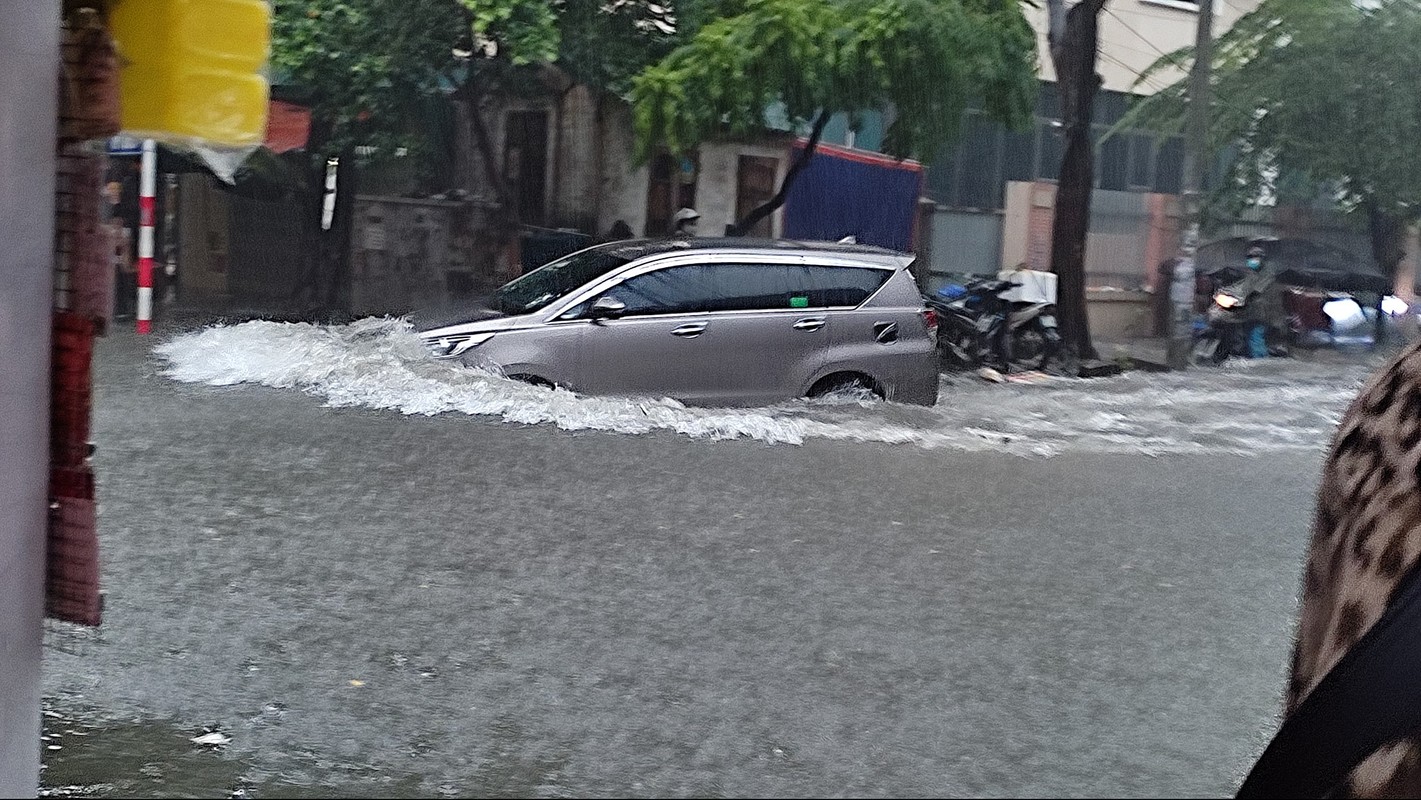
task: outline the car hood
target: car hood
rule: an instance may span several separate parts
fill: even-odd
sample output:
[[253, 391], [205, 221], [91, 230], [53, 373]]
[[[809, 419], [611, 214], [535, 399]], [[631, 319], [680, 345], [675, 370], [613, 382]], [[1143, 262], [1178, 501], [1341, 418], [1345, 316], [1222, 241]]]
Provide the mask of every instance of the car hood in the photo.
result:
[[525, 315], [511, 316], [498, 311], [482, 302], [455, 307], [448, 307], [425, 310], [410, 315], [408, 319], [421, 337], [427, 339], [459, 334], [493, 332], [525, 327], [538, 321], [536, 315]]

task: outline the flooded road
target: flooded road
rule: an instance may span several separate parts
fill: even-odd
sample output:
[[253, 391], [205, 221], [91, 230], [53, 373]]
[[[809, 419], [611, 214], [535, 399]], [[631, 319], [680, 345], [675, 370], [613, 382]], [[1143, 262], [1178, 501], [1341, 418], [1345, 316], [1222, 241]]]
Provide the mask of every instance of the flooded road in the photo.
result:
[[[952, 386], [936, 410], [842, 401], [739, 412], [572, 398], [420, 360], [388, 332], [239, 326], [193, 338], [113, 336], [98, 351], [96, 415], [107, 621], [99, 632], [51, 631], [45, 669], [50, 735], [45, 783], [53, 793], [98, 796], [1124, 796], [1229, 794], [1275, 724], [1316, 472], [1328, 428], [1363, 371], [1271, 363], [1173, 386], [1164, 376], [1126, 376], [1088, 391], [1074, 381], [1042, 386]], [[936, 421], [962, 419], [1003, 438], [952, 430]]]
[[1223, 367], [1182, 374], [1129, 373], [1103, 380], [1047, 378], [1027, 384], [995, 385], [969, 375], [945, 377], [938, 405], [932, 408], [860, 402], [844, 397], [744, 410], [689, 408], [670, 400], [584, 397], [532, 387], [429, 357], [417, 337], [396, 320], [370, 318], [345, 327], [259, 322], [210, 328], [173, 338], [158, 348], [167, 375], [179, 381], [215, 385], [251, 384], [302, 390], [333, 406], [388, 409], [411, 415], [450, 413], [492, 417], [520, 424], [549, 424], [565, 430], [600, 430], [634, 435], [663, 430], [701, 439], [750, 439], [773, 444], [801, 444], [807, 440], [856, 441], [1042, 456], [1066, 452], [1139, 452], [1147, 454], [1313, 450], [1325, 444], [1342, 410], [1375, 365], [1370, 359], [1318, 364], [1292, 360], [1230, 362]]

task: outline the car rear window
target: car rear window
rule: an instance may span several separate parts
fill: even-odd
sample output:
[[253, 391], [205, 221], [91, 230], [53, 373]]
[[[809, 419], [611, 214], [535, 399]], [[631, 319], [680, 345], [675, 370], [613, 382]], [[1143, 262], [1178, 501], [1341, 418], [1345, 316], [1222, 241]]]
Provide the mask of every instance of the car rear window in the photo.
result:
[[810, 304], [823, 307], [858, 306], [876, 292], [893, 275], [890, 270], [849, 267], [810, 266], [806, 268], [811, 274], [811, 281], [814, 287]]
[[629, 279], [607, 292], [626, 304], [626, 315], [796, 309], [796, 308], [857, 307], [881, 287], [891, 276], [891, 271], [870, 268], [813, 266], [782, 264], [732, 264], [719, 263], [671, 267]]
[[715, 277], [715, 298], [712, 311], [767, 310], [812, 306], [812, 290], [804, 267], [793, 265], [763, 264], [718, 264], [711, 266]]
[[715, 300], [711, 310], [772, 310], [793, 308], [853, 307], [862, 303], [885, 283], [891, 275], [891, 271], [871, 268], [762, 264], [717, 264], [712, 266], [715, 277]]

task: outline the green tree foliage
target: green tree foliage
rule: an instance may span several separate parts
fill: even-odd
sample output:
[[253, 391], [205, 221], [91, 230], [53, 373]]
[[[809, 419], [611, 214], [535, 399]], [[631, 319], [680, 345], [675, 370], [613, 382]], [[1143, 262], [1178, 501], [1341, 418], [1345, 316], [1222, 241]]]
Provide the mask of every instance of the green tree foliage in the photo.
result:
[[[313, 0], [275, 0], [273, 66], [283, 81], [313, 90], [315, 119], [328, 130], [331, 142], [338, 145], [353, 139], [365, 145], [408, 133], [410, 119], [418, 117], [420, 104], [477, 83], [481, 91], [518, 85], [519, 67], [554, 62], [581, 82], [613, 91], [626, 89], [632, 76], [671, 50], [676, 32], [673, 14], [661, 5], [641, 0]], [[690, 0], [687, 8], [704, 12], [708, 0]]]
[[639, 158], [645, 160], [658, 148], [685, 153], [710, 138], [751, 135], [764, 129], [766, 109], [782, 107], [797, 128], [819, 132], [832, 114], [882, 110], [889, 120], [883, 148], [895, 156], [929, 158], [956, 136], [964, 107], [979, 99], [993, 118], [1012, 124], [1024, 124], [1036, 96], [1035, 37], [1016, 0], [743, 0], [700, 6], [699, 28], [685, 43], [635, 78], [631, 89]]
[[460, 0], [460, 4], [472, 14], [472, 29], [479, 42], [493, 45], [491, 56], [501, 55], [517, 65], [554, 60], [558, 52], [560, 33], [557, 22], [559, 10], [566, 5], [524, 0]]
[[364, 144], [406, 132], [419, 100], [437, 94], [443, 81], [459, 64], [454, 50], [472, 48], [472, 31], [468, 11], [453, 0], [411, 3], [400, 0], [278, 0], [274, 6], [272, 67], [280, 80], [312, 92], [315, 148], [340, 147], [354, 141]]
[[[375, 159], [404, 152], [420, 165], [429, 189], [446, 182], [454, 138], [450, 99], [457, 99], [478, 110], [492, 94], [547, 91], [546, 64], [556, 64], [580, 82], [604, 90], [625, 91], [633, 75], [671, 50], [678, 32], [674, 10], [650, 0], [274, 0], [272, 67], [279, 82], [308, 92], [313, 115], [304, 184], [314, 219], [319, 219], [327, 159], [338, 155], [336, 210], [330, 230], [314, 234], [320, 242], [307, 282], [326, 304], [337, 304], [342, 275], [348, 270], [355, 147], [374, 146]], [[481, 176], [500, 200], [503, 233], [511, 233], [515, 222], [506, 182], [482, 113], [470, 114]], [[698, 19], [714, 11], [717, 0], [683, 0], [688, 19]]]
[[[1406, 225], [1421, 219], [1421, 160], [1414, 157], [1415, 144], [1421, 136], [1421, 0], [1384, 0], [1368, 3], [1351, 0], [1266, 0], [1218, 39], [1213, 66], [1214, 101], [1210, 111], [1210, 143], [1228, 156], [1226, 179], [1210, 199], [1215, 211], [1233, 211], [1269, 196], [1285, 201], [1311, 202], [1324, 194], [1345, 209], [1367, 213], [1377, 262], [1390, 273], [1402, 257], [1400, 244]], [[1170, 132], [1182, 126], [1188, 101], [1188, 81], [1180, 81], [1137, 106], [1121, 125], [1143, 125]], [[1192, 48], [1163, 57], [1141, 79], [1191, 63]]]
[[[691, 27], [704, 5], [693, 0], [671, 7], [669, 0], [662, 4], [642, 0], [608, 3], [601, 0], [567, 0], [559, 5], [557, 22], [560, 34], [556, 63], [579, 83], [621, 95], [629, 92], [632, 79], [645, 68], [665, 56]], [[680, 12], [683, 6], [692, 14], [689, 18]]]

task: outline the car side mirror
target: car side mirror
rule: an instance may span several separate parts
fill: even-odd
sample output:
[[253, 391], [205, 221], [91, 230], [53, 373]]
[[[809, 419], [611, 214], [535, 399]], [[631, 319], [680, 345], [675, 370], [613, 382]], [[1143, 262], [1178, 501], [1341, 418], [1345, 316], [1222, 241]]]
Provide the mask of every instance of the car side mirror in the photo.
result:
[[589, 311], [589, 318], [594, 321], [620, 318], [625, 314], [626, 304], [614, 297], [608, 295], [604, 295], [594, 302]]

